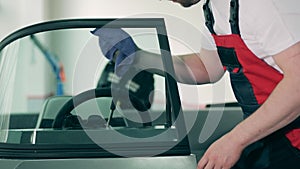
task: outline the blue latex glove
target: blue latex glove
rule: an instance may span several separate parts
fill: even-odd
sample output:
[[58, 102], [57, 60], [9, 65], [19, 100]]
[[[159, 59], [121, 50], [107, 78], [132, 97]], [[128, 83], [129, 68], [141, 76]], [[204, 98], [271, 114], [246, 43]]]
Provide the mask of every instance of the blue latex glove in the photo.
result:
[[[96, 28], [95, 30], [91, 31], [91, 33], [99, 37], [99, 45], [105, 57], [111, 61], [116, 57], [115, 63], [115, 72], [118, 76], [122, 76], [128, 71], [134, 60], [135, 54], [137, 47], [132, 39], [128, 33], [127, 33], [123, 30], [119, 28]], [[117, 56], [113, 56], [117, 53]]]

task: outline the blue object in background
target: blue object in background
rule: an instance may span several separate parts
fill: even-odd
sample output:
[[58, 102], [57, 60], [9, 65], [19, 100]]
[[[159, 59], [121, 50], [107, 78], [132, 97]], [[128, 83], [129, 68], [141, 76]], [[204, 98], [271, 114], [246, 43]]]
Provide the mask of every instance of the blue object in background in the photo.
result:
[[63, 67], [63, 66], [50, 52], [46, 50], [37, 38], [33, 35], [30, 35], [31, 39], [34, 43], [40, 50], [43, 54], [48, 62], [51, 66], [56, 76], [56, 80], [57, 86], [56, 95], [59, 96], [63, 95], [64, 93], [63, 89], [63, 85], [62, 81], [63, 82], [65, 78]]

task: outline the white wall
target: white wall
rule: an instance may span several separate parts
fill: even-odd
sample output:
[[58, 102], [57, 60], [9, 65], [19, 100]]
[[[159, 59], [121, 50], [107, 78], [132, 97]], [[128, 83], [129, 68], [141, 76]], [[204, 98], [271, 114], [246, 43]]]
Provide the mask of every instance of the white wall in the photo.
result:
[[0, 0], [0, 40], [1, 40], [8, 35], [16, 30], [28, 25], [39, 22], [44, 19], [44, 9], [43, 11], [44, 1], [42, 0]]

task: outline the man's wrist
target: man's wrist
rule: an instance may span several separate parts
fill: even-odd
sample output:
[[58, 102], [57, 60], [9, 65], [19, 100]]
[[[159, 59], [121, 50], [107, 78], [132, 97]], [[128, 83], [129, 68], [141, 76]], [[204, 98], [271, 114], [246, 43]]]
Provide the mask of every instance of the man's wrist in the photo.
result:
[[236, 145], [240, 147], [244, 148], [251, 144], [248, 140], [247, 135], [245, 132], [246, 131], [241, 130], [237, 127], [236, 127], [227, 134], [228, 139], [230, 140]]

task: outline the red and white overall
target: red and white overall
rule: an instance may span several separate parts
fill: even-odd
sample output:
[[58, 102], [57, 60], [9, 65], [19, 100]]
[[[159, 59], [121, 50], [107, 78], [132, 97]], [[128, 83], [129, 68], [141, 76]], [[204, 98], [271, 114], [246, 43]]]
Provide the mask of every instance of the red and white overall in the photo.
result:
[[[229, 22], [232, 34], [226, 35], [217, 35], [214, 29], [214, 19], [212, 11], [209, 6], [209, 0], [207, 0], [203, 7], [207, 28], [211, 33], [215, 41], [220, 59], [224, 67], [230, 74], [231, 83], [235, 96], [243, 111], [245, 119], [254, 112], [264, 103], [276, 86], [282, 79], [283, 75], [254, 54], [246, 45], [241, 37], [239, 27], [239, 7], [238, 0], [231, 0], [230, 5], [230, 15]], [[246, 148], [241, 157], [237, 165], [242, 168], [254, 168], [258, 169], [260, 168], [271, 167], [272, 160], [270, 146], [268, 143], [278, 139], [283, 139], [294, 147], [296, 151], [295, 156], [299, 155], [299, 159], [298, 168], [300, 168], [300, 151], [298, 151], [300, 148], [300, 121], [299, 118], [288, 126], [279, 131], [278, 131], [264, 139], [253, 144]], [[284, 168], [288, 168], [286, 165]]]

